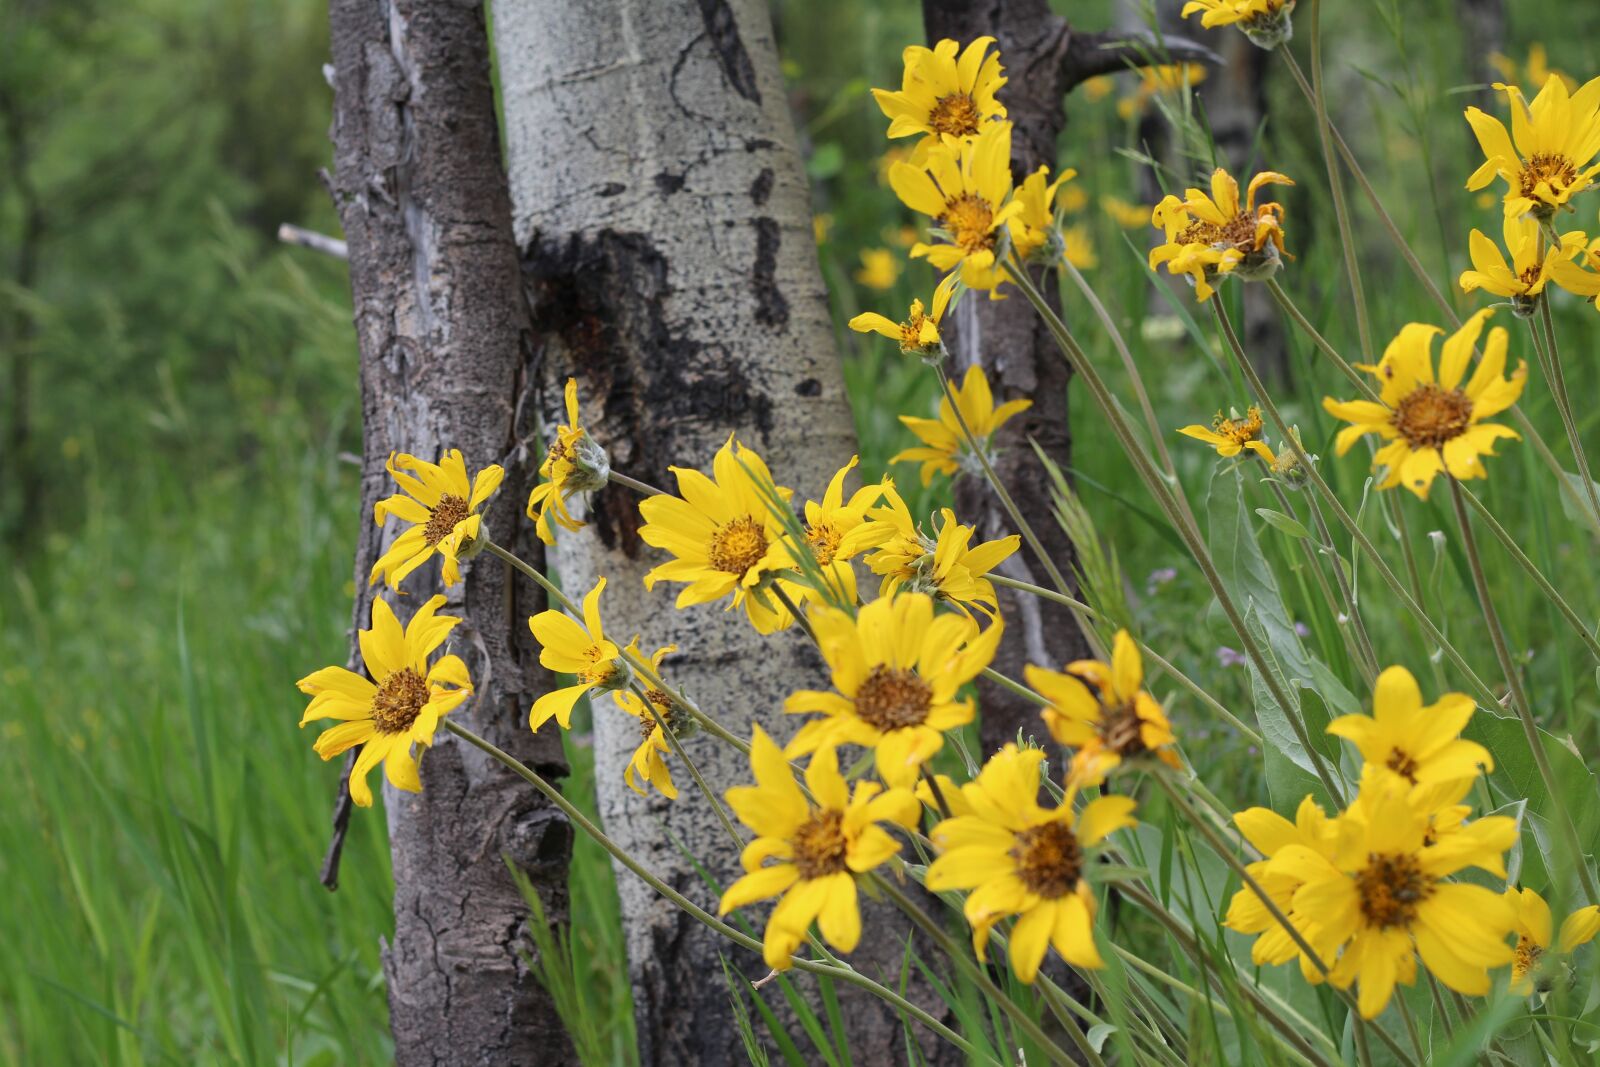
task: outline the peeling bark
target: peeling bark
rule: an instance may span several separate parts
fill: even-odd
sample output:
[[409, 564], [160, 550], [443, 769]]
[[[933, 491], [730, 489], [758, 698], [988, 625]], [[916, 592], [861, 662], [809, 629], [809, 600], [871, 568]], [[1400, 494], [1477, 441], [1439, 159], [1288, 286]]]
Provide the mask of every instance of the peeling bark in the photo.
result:
[[[529, 334], [498, 143], [483, 12], [473, 5], [415, 0], [332, 0], [334, 172], [328, 180], [348, 242], [363, 399], [362, 531], [356, 555], [355, 623], [366, 627], [373, 593], [366, 578], [386, 533], [371, 522], [373, 502], [393, 491], [383, 463], [393, 449], [434, 458], [445, 448], [460, 447], [471, 469], [502, 461], [508, 474], [485, 524], [494, 539], [513, 544], [530, 473], [517, 445], [530, 432], [523, 403]], [[558, 810], [486, 756], [443, 733], [422, 762], [422, 794], [385, 792], [395, 880], [395, 935], [383, 954], [397, 1062], [404, 1065], [570, 1062], [570, 1046], [550, 1001], [521, 960], [528, 910], [504, 867], [503, 854], [529, 873], [556, 918], [564, 917], [571, 830]], [[478, 694], [455, 715], [499, 745], [555, 777], [566, 772], [557, 738], [531, 736], [525, 727], [537, 670], [525, 619], [544, 604], [491, 556], [464, 565], [465, 582], [451, 590], [448, 611], [465, 617], [451, 642], [471, 670]], [[402, 614], [438, 589], [437, 567], [412, 574], [404, 598], [391, 598]]]
[[[814, 249], [807, 189], [777, 65], [768, 13], [760, 0], [514, 0], [495, 7], [516, 231], [533, 315], [542, 406], [547, 423], [560, 419], [561, 385], [577, 376], [585, 424], [621, 472], [671, 490], [670, 464], [704, 468], [731, 431], [767, 458], [779, 482], [815, 498], [854, 449], [854, 434]], [[588, 500], [586, 530], [560, 535], [553, 555], [564, 584], [579, 591], [606, 575], [606, 624], [617, 634], [641, 633], [646, 650], [674, 642], [669, 676], [733, 732], [747, 736], [754, 720], [781, 740], [792, 732], [780, 709], [791, 690], [827, 686], [822, 661], [798, 630], [762, 639], [742, 616], [713, 605], [675, 612], [675, 587], [642, 588], [642, 574], [665, 557], [638, 541], [638, 496], [614, 484]], [[719, 952], [753, 979], [766, 973], [760, 960], [717, 939], [625, 871], [618, 873], [643, 1064], [742, 1065]], [[623, 769], [638, 741], [636, 723], [603, 700], [596, 703], [594, 742], [600, 811], [608, 833], [659, 876], [695, 900], [713, 903], [695, 863], [726, 886], [737, 874], [737, 850], [680, 763], [669, 756], [680, 798], [637, 797], [623, 785]], [[843, 986], [840, 995], [856, 1063], [904, 1060], [902, 1023], [878, 1001]], [[905, 926], [889, 909], [865, 902], [868, 935], [850, 962], [867, 973], [897, 979]], [[686, 739], [684, 747], [716, 791], [750, 779], [745, 759], [730, 747], [704, 735]], [[955, 1062], [931, 1034], [915, 1033], [931, 1063]], [[943, 1012], [914, 981], [912, 996]], [[802, 990], [814, 990], [808, 975], [791, 976]]]
[[[1072, 441], [1068, 415], [1069, 369], [1041, 319], [1012, 287], [1012, 298], [994, 303], [975, 293], [963, 299], [947, 331], [958, 374], [975, 363], [985, 368], [998, 400], [1029, 397], [1034, 405], [994, 435], [999, 454], [994, 468], [1063, 575], [1071, 576], [1076, 555], [1070, 540], [1052, 515], [1049, 478], [1028, 442], [1036, 442], [1064, 471], [1070, 469]], [[1009, 81], [999, 94], [1014, 125], [1012, 169], [1018, 183], [1042, 163], [1057, 171], [1057, 140], [1065, 124], [1062, 96], [1083, 77], [1073, 45], [1076, 35], [1066, 20], [1052, 13], [1046, 0], [923, 0], [924, 19], [930, 41], [948, 37], [964, 43], [984, 35], [995, 35]], [[1064, 607], [999, 589], [1000, 608], [1014, 631], [1002, 644], [994, 666], [1009, 677], [1021, 677], [1026, 662], [1055, 666], [1089, 655], [1088, 646], [1070, 613]], [[1042, 736], [1036, 706], [987, 680], [980, 679], [981, 741], [988, 754], [1023, 732]], [[958, 514], [988, 540], [1014, 531], [1014, 525], [982, 479], [963, 475], [957, 481]], [[1051, 581], [1026, 545], [1001, 568], [1001, 573], [1047, 587]], [[1035, 269], [1035, 281], [1059, 313], [1055, 278]]]

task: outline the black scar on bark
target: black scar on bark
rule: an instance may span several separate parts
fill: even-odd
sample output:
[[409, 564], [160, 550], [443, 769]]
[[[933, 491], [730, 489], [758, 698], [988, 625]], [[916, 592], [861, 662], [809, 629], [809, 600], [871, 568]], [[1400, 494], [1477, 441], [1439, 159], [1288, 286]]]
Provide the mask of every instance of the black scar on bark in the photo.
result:
[[698, 0], [703, 23], [724, 75], [731, 88], [746, 100], [760, 105], [761, 99], [754, 66], [741, 38], [738, 25], [727, 0]]
[[781, 229], [774, 218], [763, 216], [753, 221], [757, 239], [756, 252], [751, 276], [752, 286], [757, 305], [755, 315], [756, 320], [764, 325], [781, 328], [787, 325], [789, 312], [787, 300], [777, 285], [775, 276], [777, 256], [781, 243]]
[[[669, 326], [663, 305], [672, 295], [667, 260], [646, 234], [607, 229], [548, 242], [537, 236], [521, 253], [522, 273], [538, 341], [533, 360], [559, 360], [558, 380], [569, 374], [580, 378], [586, 427], [609, 452], [615, 467], [669, 490], [673, 487], [668, 465], [707, 467], [711, 456], [691, 454], [677, 435], [692, 436], [702, 427], [738, 428], [749, 445], [767, 442], [773, 429], [773, 402], [748, 380], [731, 347], [679, 336]], [[592, 496], [591, 521], [604, 546], [633, 558], [639, 551], [637, 494], [613, 484]], [[770, 282], [777, 248], [774, 242], [767, 271], [771, 291], [785, 319], [788, 308]]]
[[756, 206], [764, 206], [769, 198], [773, 188], [775, 177], [773, 169], [769, 167], [762, 169], [752, 184], [750, 192], [751, 199]]
[[675, 174], [669, 171], [662, 171], [654, 176], [654, 183], [659, 191], [664, 195], [671, 195], [681, 190], [687, 181], [684, 174]]

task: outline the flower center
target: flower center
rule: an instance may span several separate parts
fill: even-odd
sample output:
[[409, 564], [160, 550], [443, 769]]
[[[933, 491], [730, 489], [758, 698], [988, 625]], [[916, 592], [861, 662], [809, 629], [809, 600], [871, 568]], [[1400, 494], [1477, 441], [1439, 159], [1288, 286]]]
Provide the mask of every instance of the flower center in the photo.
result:
[[719, 526], [713, 535], [708, 550], [708, 563], [714, 569], [742, 577], [766, 555], [768, 543], [764, 528], [754, 517], [746, 515]]
[[909, 320], [900, 323], [900, 347], [903, 352], [916, 351], [922, 349], [921, 333], [923, 325], [928, 317], [920, 311], [914, 310]]
[[795, 832], [793, 840], [794, 862], [802, 879], [809, 880], [820, 878], [847, 870], [846, 857], [847, 844], [843, 827], [844, 813], [838, 810], [815, 809], [808, 821]]
[[1388, 768], [1414, 784], [1416, 783], [1417, 762], [1408, 754], [1395, 746], [1391, 752], [1386, 763]]
[[931, 708], [932, 687], [913, 671], [877, 664], [859, 687], [855, 699], [856, 712], [860, 718], [879, 731], [884, 731], [923, 724]]
[[1526, 161], [1520, 176], [1521, 195], [1537, 200], [1543, 200], [1538, 187], [1542, 184], [1546, 186], [1545, 193], [1564, 191], [1577, 180], [1577, 167], [1565, 155], [1540, 153], [1531, 157]]
[[1242, 445], [1258, 438], [1263, 427], [1262, 418], [1258, 407], [1253, 406], [1248, 409], [1247, 416], [1241, 420], [1224, 417], [1220, 412], [1213, 418], [1213, 431], [1235, 443]]
[[979, 132], [979, 111], [971, 96], [966, 93], [955, 93], [938, 98], [929, 113], [929, 125], [935, 132], [960, 137], [973, 135]]
[[1018, 876], [1029, 890], [1048, 899], [1060, 898], [1074, 891], [1080, 879], [1083, 856], [1076, 837], [1071, 828], [1062, 822], [1049, 822], [1015, 834], [1015, 842], [1009, 854], [1018, 863]]
[[1422, 872], [1415, 857], [1410, 854], [1369, 854], [1367, 866], [1355, 876], [1362, 913], [1370, 924], [1382, 928], [1409, 926], [1415, 919], [1418, 905], [1429, 897], [1433, 890], [1433, 879]]
[[1473, 402], [1459, 389], [1446, 390], [1435, 383], [1425, 383], [1401, 399], [1392, 417], [1392, 425], [1407, 442], [1415, 449], [1437, 448], [1464, 432], [1470, 423]]
[[806, 527], [806, 539], [820, 566], [828, 566], [833, 562], [843, 535], [832, 523], [820, 522]]
[[1102, 706], [1102, 720], [1097, 727], [1104, 746], [1127, 760], [1149, 751], [1142, 738], [1142, 724], [1131, 701], [1114, 706]]
[[577, 676], [580, 682], [593, 686], [602, 685], [611, 679], [616, 672], [616, 666], [613, 660], [605, 657], [600, 646], [591, 646], [582, 653], [591, 662], [590, 666], [578, 672]]
[[1254, 251], [1256, 244], [1256, 216], [1242, 212], [1223, 225], [1202, 221], [1194, 221], [1176, 237], [1175, 243], [1182, 245], [1197, 244], [1222, 248], [1234, 248], [1244, 252]]
[[1538, 967], [1544, 950], [1534, 942], [1525, 936], [1519, 936], [1515, 949], [1512, 972], [1513, 981], [1523, 979]]
[[381, 734], [395, 734], [404, 732], [410, 728], [429, 698], [429, 687], [425, 679], [409, 666], [390, 673], [380, 684], [371, 704], [371, 716], [376, 730]]
[[968, 254], [993, 248], [995, 239], [992, 231], [993, 213], [989, 204], [983, 198], [971, 193], [966, 193], [947, 202], [945, 215], [939, 221], [950, 234], [955, 244]]
[[423, 531], [425, 541], [428, 546], [435, 546], [453, 531], [456, 525], [469, 516], [467, 501], [451, 494], [443, 494], [438, 503], [431, 510], [430, 518]]

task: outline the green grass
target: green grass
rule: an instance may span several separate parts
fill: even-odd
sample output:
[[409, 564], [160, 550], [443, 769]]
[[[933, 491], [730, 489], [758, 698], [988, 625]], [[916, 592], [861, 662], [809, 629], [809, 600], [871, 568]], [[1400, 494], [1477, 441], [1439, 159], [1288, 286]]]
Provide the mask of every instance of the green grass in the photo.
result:
[[[379, 943], [393, 929], [382, 809], [355, 813], [338, 893], [317, 884], [337, 766], [314, 758], [293, 680], [317, 666], [344, 661], [358, 501], [355, 467], [337, 458], [357, 441], [353, 345], [338, 271], [323, 263], [303, 272], [235, 226], [227, 204], [167, 213], [198, 235], [173, 271], [228, 305], [208, 315], [173, 311], [174, 300], [96, 291], [50, 320], [58, 351], [93, 351], [100, 357], [40, 401], [51, 506], [32, 518], [29, 545], [0, 578], [0, 848], [0, 1063], [386, 1063], [389, 1057]], [[882, 123], [862, 89], [893, 80], [900, 45], [920, 32], [914, 4], [850, 9], [850, 34], [781, 4], [779, 27], [791, 79], [803, 92], [817, 206], [835, 219], [821, 255], [856, 413], [865, 478], [877, 478], [908, 439], [895, 416], [928, 413], [937, 395], [931, 376], [880, 340], [849, 334], [843, 321], [867, 307], [893, 314], [932, 289], [933, 273], [918, 263], [886, 294], [851, 282], [860, 249], [884, 243], [908, 219], [874, 177]], [[1452, 294], [1471, 224], [1495, 233], [1496, 216], [1459, 187], [1469, 165], [1458, 49], [1420, 35], [1418, 21], [1443, 18], [1448, 4], [1431, 0], [1403, 23], [1388, 2], [1324, 12], [1355, 68], [1350, 114], [1371, 114], [1356, 143], [1388, 204], [1459, 311], [1476, 305]], [[1103, 194], [1133, 199], [1132, 129], [1105, 103], [1075, 100], [1062, 162], [1080, 167], [1100, 265], [1088, 275], [1129, 339], [1168, 430], [1246, 400], [1214, 345], [1208, 319], [1148, 285], [1141, 233], [1129, 239], [1091, 205]], [[1102, 538], [1115, 548], [1139, 634], [1247, 720], [1252, 706], [1247, 671], [1218, 657], [1234, 641], [1197, 569], [1186, 560], [1080, 390], [1074, 399], [1077, 486]], [[1285, 195], [1292, 263], [1282, 281], [1341, 352], [1359, 357], [1315, 138], [1291, 84], [1277, 76], [1267, 88], [1282, 120], [1268, 128], [1264, 152], [1302, 184]], [[1600, 737], [1594, 667], [1530, 584], [1485, 536], [1491, 582], [1544, 724], [1588, 754]], [[1480, 493], [1586, 620], [1600, 615], [1590, 539], [1569, 518], [1530, 446], [1507, 443]], [[592, 993], [581, 1005], [603, 1058], [631, 1048], [631, 1022], [611, 866], [593, 842], [578, 840], [572, 875], [571, 981]], [[1441, 486], [1430, 502], [1400, 501], [1425, 598], [1485, 678], [1496, 674]], [[1348, 390], [1314, 349], [1289, 332], [1290, 385], [1278, 396], [1348, 508], [1363, 505], [1364, 458], [1334, 459], [1320, 397]], [[1170, 685], [1173, 717], [1189, 757], [1228, 804], [1267, 803], [1267, 776], [1258, 753]], [[1308, 649], [1358, 701], [1366, 697], [1292, 539], [1263, 521], [1252, 527]], [[1382, 344], [1407, 320], [1440, 321], [1352, 188], [1375, 333]], [[1381, 659], [1410, 666], [1430, 694], [1461, 685], [1362, 567], [1357, 571]], [[1600, 432], [1594, 348], [1600, 315], [1564, 300], [1557, 320], [1584, 437]], [[1193, 869], [1197, 913], [1233, 888], [1182, 835], [1170, 835], [1146, 856], [1166, 887]], [[1552, 9], [1552, 61], [1576, 74], [1598, 70], [1591, 14]], [[1194, 1040], [1220, 1063], [1258, 1040], [1252, 1030], [1196, 1010]], [[1201, 516], [1218, 462], [1201, 446], [1168, 436], [1185, 487]], [[1098, 366], [1129, 396], [1116, 356], [1069, 285], [1063, 302]], [[1562, 461], [1572, 461], [1537, 373], [1523, 404]], [[592, 803], [592, 761], [580, 721], [569, 740], [572, 796]], [[1370, 496], [1361, 521], [1399, 570], [1401, 536]], [[1158, 946], [1159, 934], [1125, 910], [1106, 930], [1140, 947]], [[912, 468], [895, 469], [899, 483], [923, 510], [949, 496], [944, 482], [922, 492]], [[1297, 1008], [1319, 1021], [1328, 1002], [1285, 980]], [[1247, 477], [1246, 514], [1279, 504]], [[1532, 358], [1526, 332], [1503, 311], [1516, 356]], [[1143, 976], [1118, 969], [1107, 980], [1156, 996]], [[1213, 925], [1196, 931], [1219, 954], [1237, 949]], [[732, 989], [758, 1041], [763, 1012]], [[974, 998], [962, 1008], [980, 1029], [987, 1008]], [[1496, 804], [1514, 798], [1504, 777], [1492, 783]], [[1159, 828], [1172, 818], [1155, 802], [1148, 815]]]

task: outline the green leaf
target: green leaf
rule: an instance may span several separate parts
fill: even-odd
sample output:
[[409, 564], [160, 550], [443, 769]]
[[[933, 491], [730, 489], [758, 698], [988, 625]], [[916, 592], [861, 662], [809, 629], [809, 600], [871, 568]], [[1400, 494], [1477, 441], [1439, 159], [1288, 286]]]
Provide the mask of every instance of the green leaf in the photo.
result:
[[1292, 537], [1300, 539], [1309, 539], [1310, 533], [1306, 527], [1294, 518], [1282, 512], [1267, 508], [1256, 508], [1256, 513], [1274, 527]]

